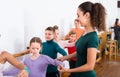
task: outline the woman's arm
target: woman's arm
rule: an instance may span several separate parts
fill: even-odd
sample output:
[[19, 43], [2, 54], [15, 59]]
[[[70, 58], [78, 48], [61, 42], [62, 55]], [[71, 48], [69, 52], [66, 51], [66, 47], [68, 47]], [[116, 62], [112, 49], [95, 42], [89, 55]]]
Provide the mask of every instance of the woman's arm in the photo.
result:
[[95, 48], [88, 48], [87, 55], [87, 63], [79, 67], [72, 69], [67, 69], [62, 66], [59, 66], [58, 70], [61, 72], [83, 72], [93, 70], [95, 65], [96, 59], [97, 49]]
[[69, 33], [72, 32], [73, 30], [72, 28], [68, 33], [68, 34], [65, 35], [62, 40], [69, 40]]
[[76, 52], [73, 53], [69, 55], [57, 58], [57, 59], [61, 61], [68, 60], [74, 57], [76, 57]]

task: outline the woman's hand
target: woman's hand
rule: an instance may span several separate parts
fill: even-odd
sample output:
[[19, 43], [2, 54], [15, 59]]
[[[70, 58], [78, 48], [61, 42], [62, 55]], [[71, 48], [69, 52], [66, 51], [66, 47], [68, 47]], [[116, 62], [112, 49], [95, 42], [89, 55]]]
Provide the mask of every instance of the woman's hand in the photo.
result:
[[58, 66], [58, 71], [63, 72], [68, 72], [69, 69], [64, 67], [61, 65]]
[[62, 61], [66, 60], [66, 57], [65, 56], [57, 58], [57, 60]]
[[18, 75], [18, 77], [28, 77], [28, 72], [26, 70], [22, 70]]

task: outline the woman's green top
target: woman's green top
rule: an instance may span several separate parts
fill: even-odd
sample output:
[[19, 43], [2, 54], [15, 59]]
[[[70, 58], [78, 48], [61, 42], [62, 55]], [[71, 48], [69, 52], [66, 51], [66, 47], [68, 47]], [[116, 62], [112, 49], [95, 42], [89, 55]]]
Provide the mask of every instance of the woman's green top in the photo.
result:
[[[90, 48], [98, 48], [98, 37], [96, 32], [95, 31], [93, 32], [88, 33], [85, 35], [80, 37], [76, 43], [77, 55], [76, 67], [79, 67], [87, 63], [87, 49]], [[76, 77], [96, 77], [96, 75], [94, 71], [95, 70], [90, 70], [92, 71], [80, 72], [76, 73]]]

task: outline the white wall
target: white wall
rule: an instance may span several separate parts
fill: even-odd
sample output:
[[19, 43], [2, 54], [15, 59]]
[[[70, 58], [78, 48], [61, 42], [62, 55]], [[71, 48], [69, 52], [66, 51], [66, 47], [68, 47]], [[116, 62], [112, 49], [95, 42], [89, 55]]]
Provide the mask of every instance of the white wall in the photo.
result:
[[117, 16], [120, 20], [120, 8], [118, 8], [118, 14], [117, 15], [119, 16]]
[[112, 27], [114, 23], [116, 18], [118, 17], [117, 14], [118, 13], [117, 6], [117, 0], [110, 0], [112, 1], [108, 0], [101, 0], [100, 2], [104, 5], [106, 9], [107, 15], [106, 23], [107, 29], [111, 27], [111, 25]]
[[[116, 9], [118, 10], [116, 11], [118, 11], [117, 14], [117, 15], [120, 20], [120, 7]], [[117, 0], [119, 1], [120, 1], [120, 0]]]
[[24, 25], [23, 21], [24, 23], [23, 16], [23, 8], [21, 6], [20, 2], [15, 0], [0, 0], [0, 35], [1, 33], [0, 42], [0, 49], [5, 49], [12, 53], [18, 51], [22, 50], [24, 47]]
[[[68, 0], [51, 0], [53, 1], [49, 0], [43, 0], [45, 1], [35, 0], [37, 1], [30, 0], [26, 0], [25, 5], [25, 45], [26, 43], [28, 46], [28, 41], [31, 37], [36, 36], [42, 37], [40, 38], [44, 41], [45, 41], [44, 38], [44, 31], [46, 27], [51, 26], [57, 25], [59, 26], [61, 31], [62, 31], [61, 35], [63, 35], [65, 30], [66, 33], [68, 31], [70, 27], [68, 26], [72, 26], [73, 21], [76, 17], [76, 9], [77, 5], [74, 5], [77, 3], [73, 0], [69, 0], [69, 3]], [[66, 32], [65, 29], [65, 28], [67, 28]]]
[[[11, 53], [18, 53], [18, 51], [22, 51], [24, 48], [24, 27], [23, 12], [23, 7], [21, 7], [21, 3], [20, 1], [12, 0], [0, 0], [0, 36], [1, 34], [0, 41], [0, 49], [2, 50], [6, 50], [10, 52]], [[6, 63], [5, 68], [8, 68], [8, 64], [7, 65]]]

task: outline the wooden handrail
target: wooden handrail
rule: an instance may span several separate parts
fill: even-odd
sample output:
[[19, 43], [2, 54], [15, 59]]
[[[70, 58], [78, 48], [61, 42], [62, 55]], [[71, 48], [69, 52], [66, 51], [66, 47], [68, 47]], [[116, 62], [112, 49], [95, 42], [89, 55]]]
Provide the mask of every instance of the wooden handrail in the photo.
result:
[[14, 57], [18, 57], [31, 53], [27, 50], [24, 52], [13, 54]]

